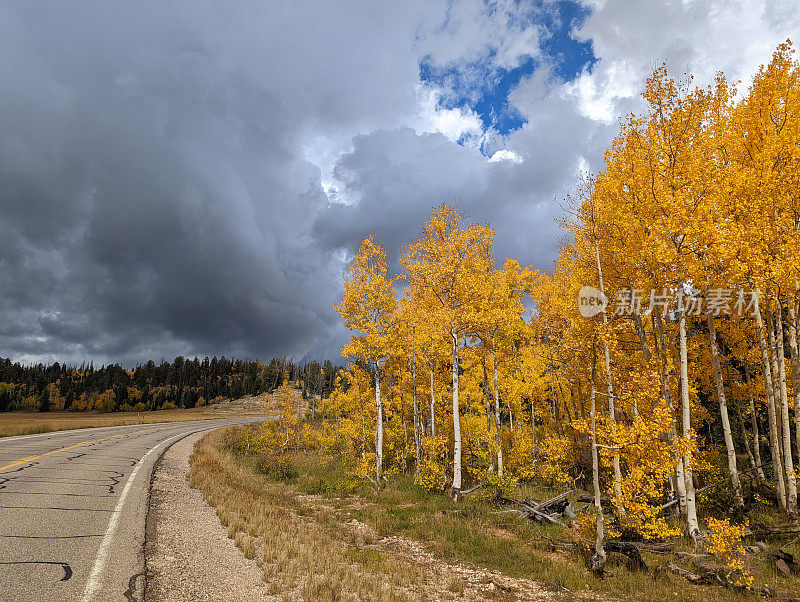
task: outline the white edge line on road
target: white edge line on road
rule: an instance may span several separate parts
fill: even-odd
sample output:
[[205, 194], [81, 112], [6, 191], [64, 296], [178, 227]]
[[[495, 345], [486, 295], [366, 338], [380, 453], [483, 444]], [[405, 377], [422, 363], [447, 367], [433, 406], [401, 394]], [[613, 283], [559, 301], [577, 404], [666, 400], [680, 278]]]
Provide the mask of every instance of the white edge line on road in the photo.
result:
[[122, 509], [132, 485], [139, 470], [149, 456], [160, 447], [177, 438], [191, 434], [191, 432], [180, 433], [159, 443], [148, 451], [139, 461], [131, 473], [116, 505], [99, 548], [89, 577], [86, 584], [81, 601], [88, 602], [94, 598], [101, 583], [101, 577], [105, 569], [111, 546], [119, 521]]

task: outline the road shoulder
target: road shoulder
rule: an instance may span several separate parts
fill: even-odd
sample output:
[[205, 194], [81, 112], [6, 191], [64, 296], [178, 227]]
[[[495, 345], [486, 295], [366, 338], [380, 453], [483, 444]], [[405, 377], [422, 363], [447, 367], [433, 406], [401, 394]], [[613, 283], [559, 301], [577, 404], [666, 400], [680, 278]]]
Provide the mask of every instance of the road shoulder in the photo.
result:
[[246, 559], [227, 536], [226, 530], [219, 522], [215, 510], [206, 503], [198, 490], [190, 488], [186, 479], [189, 468], [188, 461], [195, 443], [205, 433], [197, 433], [184, 438], [173, 445], [163, 454], [153, 473], [149, 511], [147, 518], [145, 554], [146, 560], [146, 601], [219, 600], [263, 600], [276, 599], [267, 594], [261, 571], [254, 561]]

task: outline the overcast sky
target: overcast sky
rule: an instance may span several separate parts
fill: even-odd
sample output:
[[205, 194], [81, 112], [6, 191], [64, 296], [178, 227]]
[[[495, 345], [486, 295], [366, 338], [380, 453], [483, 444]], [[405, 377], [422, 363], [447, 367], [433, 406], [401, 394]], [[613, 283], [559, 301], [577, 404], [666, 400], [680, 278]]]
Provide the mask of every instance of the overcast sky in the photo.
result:
[[800, 12], [791, 0], [737, 2], [728, 0], [539, 2], [487, 1], [225, 1], [191, 0], [117, 2], [6, 0], [0, 4], [0, 355], [23, 361], [134, 362], [184, 355], [335, 357], [346, 335], [332, 307], [341, 294], [342, 272], [362, 237], [374, 232], [393, 256], [417, 236], [432, 207], [446, 201], [498, 230], [495, 255], [544, 269], [551, 265], [559, 238], [557, 201], [572, 187], [581, 168], [596, 170], [623, 114], [640, 109], [642, 83], [655, 64], [666, 59], [675, 77], [690, 71], [698, 83], [710, 82], [717, 69], [746, 83], [779, 42], [791, 37], [800, 43]]

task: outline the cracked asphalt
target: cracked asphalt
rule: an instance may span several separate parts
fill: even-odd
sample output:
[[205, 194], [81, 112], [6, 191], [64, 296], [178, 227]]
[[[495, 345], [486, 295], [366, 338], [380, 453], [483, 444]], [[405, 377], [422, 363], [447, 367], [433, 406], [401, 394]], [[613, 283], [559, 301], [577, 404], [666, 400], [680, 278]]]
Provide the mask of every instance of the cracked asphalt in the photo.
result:
[[0, 439], [0, 600], [45, 600], [49, 601], [106, 600], [142, 600], [144, 589], [144, 551], [145, 527], [152, 471], [157, 460], [171, 444], [192, 433], [227, 425], [254, 421], [258, 418], [230, 418], [197, 421], [84, 429]]

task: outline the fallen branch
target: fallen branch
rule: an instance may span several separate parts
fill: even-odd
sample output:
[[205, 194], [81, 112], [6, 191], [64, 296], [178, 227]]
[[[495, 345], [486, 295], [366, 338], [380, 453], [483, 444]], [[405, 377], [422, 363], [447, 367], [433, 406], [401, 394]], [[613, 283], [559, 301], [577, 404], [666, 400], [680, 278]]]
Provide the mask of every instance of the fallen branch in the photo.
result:
[[703, 553], [697, 554], [698, 553], [693, 553], [678, 551], [674, 554], [682, 559], [687, 559], [691, 560], [694, 559], [698, 559], [713, 558], [712, 554]]
[[[696, 495], [701, 493], [711, 488], [713, 488], [728, 482], [731, 478], [731, 474], [729, 476], [700, 488], [695, 491]], [[679, 503], [680, 499], [677, 498], [662, 505], [660, 510], [664, 510], [673, 506]], [[750, 469], [739, 471], [739, 476], [755, 471], [757, 468], [750, 468]], [[764, 463], [761, 465], [766, 465], [770, 463], [769, 461]]]
[[607, 540], [604, 544], [604, 550], [611, 552], [618, 552], [630, 558], [633, 560], [637, 568], [642, 570], [647, 569], [647, 567], [641, 555], [639, 548], [631, 542], [625, 542], [613, 540]]
[[470, 489], [466, 490], [460, 492], [460, 495], [465, 495], [473, 492], [481, 488], [482, 484], [478, 484]]
[[524, 511], [515, 509], [507, 509], [509, 510], [494, 511], [493, 514], [500, 515], [509, 514], [513, 514], [522, 517], [526, 517], [527, 519], [527, 515]]
[[758, 536], [784, 534], [793, 534], [800, 533], [800, 523], [794, 522], [775, 525], [758, 524], [754, 527], [750, 528], [745, 531], [745, 536]]
[[544, 513], [534, 509], [526, 505], [525, 510], [526, 512], [532, 514], [548, 521], [554, 524], [557, 524], [566, 527], [566, 525], [562, 522]]
[[572, 542], [568, 542], [554, 541], [551, 537], [544, 535], [540, 535], [532, 539], [537, 540], [547, 540], [551, 545], [553, 549], [560, 548], [566, 550], [572, 550], [575, 548], [575, 544]]
[[[616, 508], [614, 504], [609, 497], [601, 496], [600, 501], [601, 505], [604, 510], [609, 510], [615, 512]], [[578, 497], [576, 501], [589, 504], [594, 504], [594, 498], [585, 494], [583, 494]]]
[[634, 546], [641, 551], [653, 553], [668, 553], [672, 551], [672, 544], [665, 542], [642, 542], [613, 540], [609, 540], [617, 543]]
[[707, 584], [712, 585], [718, 585], [722, 587], [734, 589], [745, 593], [750, 592], [757, 593], [766, 597], [800, 602], [800, 598], [766, 587], [751, 586], [749, 587], [737, 586], [722, 578], [715, 571], [707, 571], [703, 573], [694, 573], [670, 563], [669, 564], [658, 567], [663, 570], [667, 570], [683, 577], [690, 582], [699, 585]]
[[717, 585], [728, 588], [731, 585], [728, 581], [721, 578], [718, 574], [713, 571], [709, 571], [699, 574], [682, 568], [672, 563], [669, 563], [663, 568], [683, 577], [690, 582], [697, 584], [708, 584]]
[[[527, 514], [529, 518], [537, 518], [566, 527], [566, 525], [561, 521], [540, 510], [544, 506], [548, 504], [553, 504], [553, 499], [544, 504], [540, 504], [528, 498], [523, 501], [502, 497], [500, 501], [520, 506], [523, 512]], [[566, 493], [556, 497], [565, 496]]]
[[[557, 506], [565, 506], [569, 503], [567, 496], [575, 490], [568, 490], [550, 499], [540, 503], [538, 503], [528, 497], [523, 501], [536, 509], [545, 512], [552, 507], [553, 508]], [[559, 512], [563, 511], [563, 508], [559, 507], [558, 510]]]

